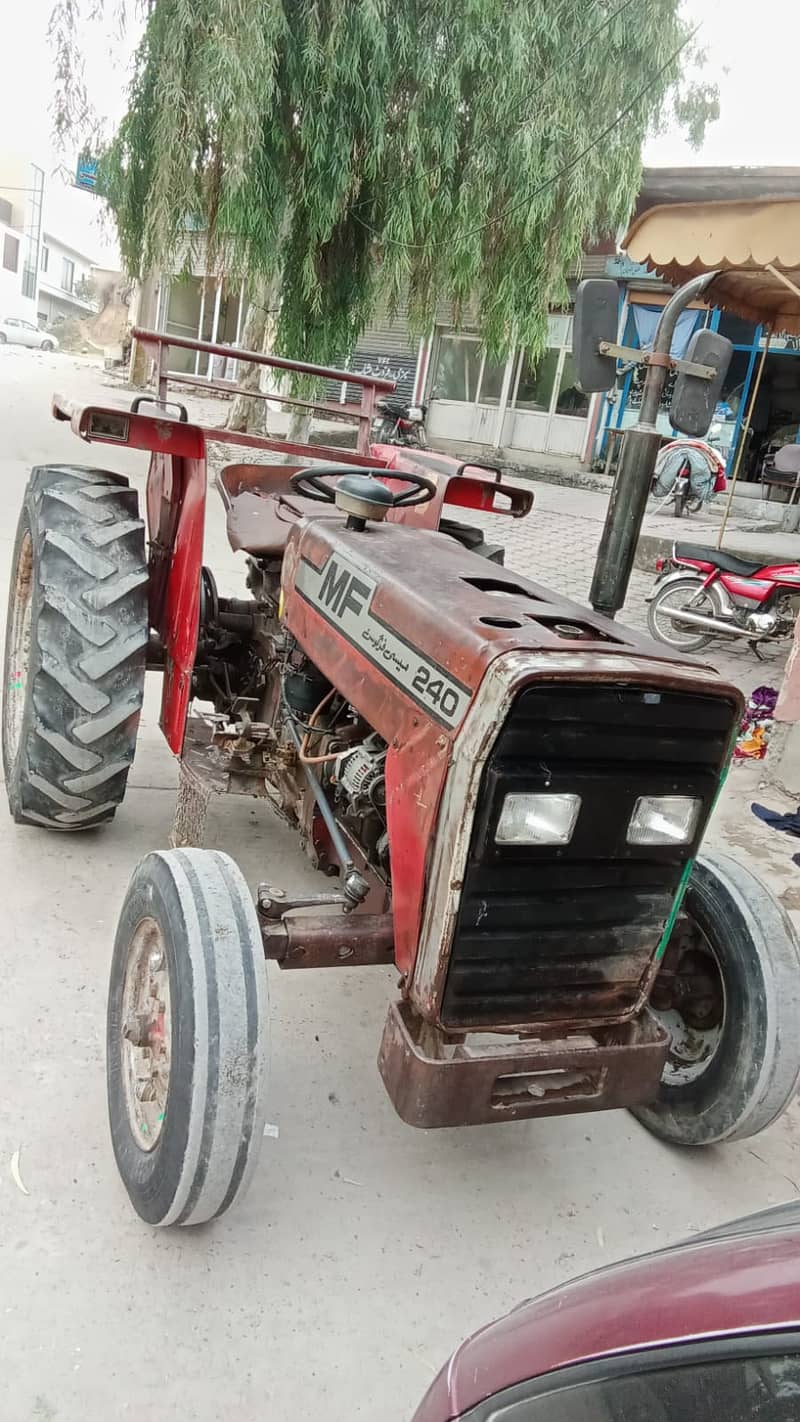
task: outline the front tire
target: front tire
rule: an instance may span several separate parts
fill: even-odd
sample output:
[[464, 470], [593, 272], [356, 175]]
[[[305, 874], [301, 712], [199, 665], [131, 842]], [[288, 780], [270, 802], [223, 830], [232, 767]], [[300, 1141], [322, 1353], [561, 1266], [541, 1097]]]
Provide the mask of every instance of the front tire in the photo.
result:
[[53, 341], [48, 340], [44, 340], [41, 344], [40, 349], [44, 352], [51, 352], [55, 349]]
[[147, 577], [143, 522], [139, 519], [137, 495], [122, 476], [104, 471], [64, 465], [35, 468], [23, 499], [12, 562], [5, 649], [2, 734], [3, 759], [10, 811], [17, 822], [66, 831], [92, 828], [112, 818], [122, 800], [134, 751], [143, 695], [148, 634]]
[[135, 870], [121, 912], [113, 954], [107, 1018], [107, 1083], [111, 1136], [117, 1166], [135, 1210], [149, 1225], [199, 1225], [225, 1213], [244, 1194], [258, 1160], [265, 1124], [268, 1011], [266, 966], [256, 913], [243, 876], [231, 858], [220, 852], [185, 849], [150, 853]]
[[[678, 919], [653, 991], [653, 1011], [670, 1033], [672, 1044], [657, 1100], [632, 1112], [651, 1132], [667, 1142], [684, 1145], [706, 1145], [754, 1136], [775, 1121], [792, 1101], [800, 1082], [800, 948], [788, 915], [759, 879], [741, 864], [724, 855], [708, 854], [697, 860], [684, 898], [684, 917]], [[683, 982], [683, 993], [670, 988], [672, 1008], [658, 1009], [662, 973]]]

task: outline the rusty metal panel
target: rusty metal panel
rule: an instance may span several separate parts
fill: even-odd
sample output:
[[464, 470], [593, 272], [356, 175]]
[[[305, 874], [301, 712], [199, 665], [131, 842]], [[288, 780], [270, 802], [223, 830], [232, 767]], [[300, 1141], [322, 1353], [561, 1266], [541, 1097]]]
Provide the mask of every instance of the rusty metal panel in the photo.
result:
[[262, 933], [266, 957], [277, 960], [282, 969], [380, 965], [392, 964], [394, 951], [394, 934], [392, 914], [340, 913], [318, 916], [305, 914], [289, 915], [276, 922], [261, 918]]
[[387, 1016], [378, 1061], [380, 1073], [396, 1111], [407, 1124], [425, 1128], [464, 1126], [632, 1106], [656, 1097], [669, 1045], [669, 1036], [649, 1012], [623, 1027], [600, 1029], [571, 1036], [478, 1042], [449, 1038], [417, 1017], [407, 1003], [392, 1003]]

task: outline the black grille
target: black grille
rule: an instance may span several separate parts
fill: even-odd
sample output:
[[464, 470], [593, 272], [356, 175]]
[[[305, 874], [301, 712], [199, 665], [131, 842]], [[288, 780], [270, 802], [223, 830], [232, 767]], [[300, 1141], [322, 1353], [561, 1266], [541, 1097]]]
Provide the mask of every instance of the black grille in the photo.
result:
[[[690, 794], [704, 801], [695, 841], [699, 840], [716, 793], [737, 713], [736, 705], [722, 697], [618, 686], [537, 684], [519, 694], [484, 769], [442, 1007], [442, 1020], [448, 1027], [510, 1025], [541, 1021], [617, 1021], [633, 1008], [645, 968], [661, 938], [683, 870], [696, 846], [637, 847], [626, 844], [627, 829], [636, 799], [642, 795]], [[494, 835], [505, 796], [509, 791], [544, 791], [580, 793], [581, 811], [569, 846], [497, 846]]]

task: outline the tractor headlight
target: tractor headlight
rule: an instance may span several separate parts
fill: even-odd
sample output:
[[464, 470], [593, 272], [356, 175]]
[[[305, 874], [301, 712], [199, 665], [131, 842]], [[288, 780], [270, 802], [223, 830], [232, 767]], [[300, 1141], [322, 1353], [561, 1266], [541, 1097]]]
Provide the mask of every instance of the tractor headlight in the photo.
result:
[[632, 845], [677, 845], [689, 843], [694, 835], [702, 804], [701, 799], [685, 796], [641, 796], [636, 802], [627, 830], [627, 842]]
[[570, 842], [580, 810], [581, 798], [578, 794], [540, 793], [508, 793], [504, 800], [495, 837], [498, 844], [562, 845]]

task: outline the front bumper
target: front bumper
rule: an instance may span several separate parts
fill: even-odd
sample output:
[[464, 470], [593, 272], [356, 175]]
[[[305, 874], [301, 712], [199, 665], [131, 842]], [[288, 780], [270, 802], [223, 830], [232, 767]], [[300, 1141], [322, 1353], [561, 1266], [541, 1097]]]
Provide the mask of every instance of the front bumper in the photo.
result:
[[409, 1125], [425, 1128], [464, 1126], [632, 1106], [653, 1099], [657, 1094], [669, 1046], [669, 1036], [648, 1010], [630, 1022], [558, 1037], [494, 1038], [489, 1046], [449, 1036], [418, 1017], [405, 1002], [396, 1002], [389, 1008], [377, 1063], [387, 1091], [399, 1116]]

